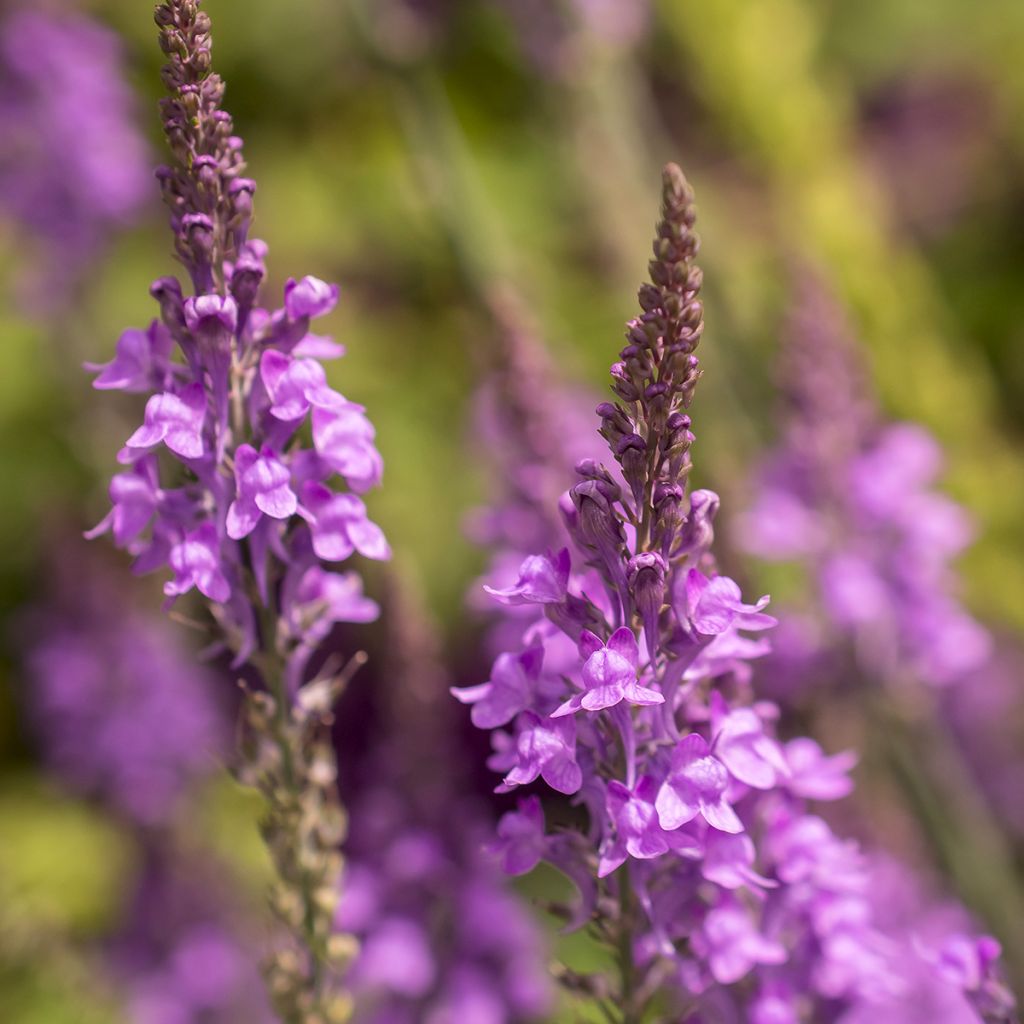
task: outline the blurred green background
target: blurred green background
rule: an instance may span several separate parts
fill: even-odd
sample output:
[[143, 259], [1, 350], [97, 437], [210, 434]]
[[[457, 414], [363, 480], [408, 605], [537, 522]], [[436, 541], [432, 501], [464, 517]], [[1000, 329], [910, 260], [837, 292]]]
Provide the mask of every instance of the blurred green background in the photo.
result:
[[[705, 378], [694, 405], [697, 477], [738, 502], [745, 468], [773, 437], [774, 353], [794, 260], [816, 264], [846, 306], [888, 413], [927, 424], [949, 451], [948, 487], [979, 522], [979, 540], [962, 563], [970, 608], [992, 625], [1024, 629], [1024, 4], [992, 0], [982, 10], [954, 0], [866, 0], [858, 4], [805, 0], [661, 0], [639, 28], [581, 14], [585, 5], [487, 0], [208, 0], [219, 70], [259, 188], [254, 233], [270, 243], [271, 293], [289, 276], [310, 273], [342, 284], [343, 300], [328, 326], [349, 352], [330, 372], [338, 389], [369, 408], [387, 468], [384, 488], [369, 501], [400, 557], [416, 563], [433, 609], [457, 649], [464, 594], [484, 559], [462, 536], [460, 524], [486, 486], [486, 472], [468, 441], [467, 404], [496, 334], [483, 301], [496, 282], [516, 290], [564, 376], [601, 393], [646, 265], [663, 161], [679, 161], [697, 190], [706, 284]], [[149, 218], [117, 239], [107, 260], [95, 267], [79, 304], [57, 324], [32, 321], [6, 301], [0, 313], [4, 358], [0, 382], [0, 537], [0, 607], [7, 622], [42, 590], [44, 524], [57, 518], [87, 528], [105, 512], [105, 487], [125, 425], [96, 405], [76, 367], [85, 359], [106, 360], [124, 326], [145, 324], [156, 310], [146, 291], [153, 277], [174, 271], [156, 188]], [[129, 853], [115, 826], [42, 780], [22, 714], [16, 627], [4, 633], [0, 699], [0, 929], [7, 947], [36, 965], [7, 986], [0, 972], [0, 1019], [34, 1024], [113, 1019], [74, 941], [99, 930]], [[158, 152], [159, 58], [148, 3], [98, 0], [82, 6], [122, 33], [154, 152]], [[250, 805], [229, 791], [209, 796], [236, 816], [227, 856], [254, 859]], [[0, 269], [10, 278], [22, 251], [13, 227], [0, 229]], [[53, 950], [44, 962], [25, 951]]]

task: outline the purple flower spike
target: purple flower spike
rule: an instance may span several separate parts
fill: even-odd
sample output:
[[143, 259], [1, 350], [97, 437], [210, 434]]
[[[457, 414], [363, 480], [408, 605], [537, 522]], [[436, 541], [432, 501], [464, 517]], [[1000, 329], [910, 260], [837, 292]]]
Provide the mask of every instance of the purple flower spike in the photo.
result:
[[[148, 400], [145, 411], [144, 424], [126, 442], [126, 449], [149, 449], [162, 442], [172, 451], [183, 458], [198, 459], [204, 454], [203, 430], [206, 408], [206, 397], [202, 385], [197, 382], [189, 385], [178, 394], [166, 393], [155, 395]], [[130, 452], [123, 458], [119, 454], [119, 461], [131, 461], [134, 457]]]
[[260, 375], [273, 404], [270, 411], [275, 418], [285, 422], [302, 419], [311, 408], [342, 408], [349, 404], [344, 397], [328, 386], [325, 372], [321, 364], [313, 359], [294, 358], [280, 351], [269, 349], [263, 353], [260, 362]]
[[93, 387], [99, 390], [122, 390], [135, 393], [149, 391], [156, 387], [163, 387], [174, 339], [160, 321], [153, 321], [148, 330], [129, 329], [123, 332], [117, 343], [114, 360], [106, 364], [86, 363], [86, 369], [100, 373], [93, 383]]
[[579, 710], [598, 711], [614, 706], [622, 701], [641, 706], [664, 703], [664, 698], [660, 693], [639, 684], [637, 677], [639, 658], [639, 650], [635, 635], [629, 627], [621, 627], [614, 632], [606, 645], [593, 633], [584, 630], [580, 640], [580, 656], [586, 658], [582, 671], [585, 693], [575, 695], [553, 712], [551, 717], [555, 718], [574, 713]]
[[471, 719], [478, 728], [489, 729], [504, 725], [529, 706], [540, 671], [543, 659], [543, 647], [532, 647], [517, 657], [510, 654], [500, 654], [493, 667], [490, 681], [476, 686], [460, 688], [452, 688], [451, 692], [461, 703], [473, 705]]
[[657, 794], [656, 807], [661, 826], [667, 830], [674, 830], [700, 815], [712, 828], [731, 833], [743, 832], [743, 826], [732, 807], [726, 802], [725, 795], [730, 776], [722, 762], [712, 755], [707, 743], [699, 734], [692, 733], [684, 737], [673, 752], [669, 774]]
[[760, 933], [746, 910], [730, 900], [710, 911], [706, 916], [702, 930], [694, 936], [694, 943], [706, 957], [713, 977], [722, 984], [731, 984], [740, 980], [757, 964], [771, 965], [784, 963], [787, 957], [785, 949], [777, 942], [768, 939]]
[[186, 593], [194, 587], [210, 600], [220, 603], [227, 602], [231, 594], [231, 588], [219, 565], [220, 544], [213, 524], [206, 523], [186, 535], [182, 541], [172, 547], [169, 560], [175, 575], [173, 580], [164, 585], [164, 593], [173, 597]]
[[313, 548], [317, 556], [327, 561], [344, 561], [355, 551], [371, 559], [384, 560], [390, 557], [391, 552], [382, 530], [368, 519], [365, 504], [356, 495], [336, 493], [323, 484], [310, 481], [303, 486], [302, 495], [303, 505], [312, 518], [311, 525]]
[[518, 578], [512, 586], [501, 590], [485, 586], [484, 590], [504, 605], [553, 604], [566, 600], [570, 566], [570, 556], [567, 548], [563, 548], [555, 555], [534, 555], [527, 557], [520, 567]]
[[[277, 858], [278, 882], [301, 912], [274, 906], [283, 927], [273, 940], [274, 954], [295, 958], [287, 990], [272, 993], [275, 1019], [327, 1019], [334, 1014], [346, 984], [321, 939], [330, 932], [333, 906], [319, 897], [336, 885], [341, 867], [335, 831], [322, 823], [343, 820], [331, 744], [319, 744], [315, 766], [305, 755], [326, 724], [344, 671], [322, 674], [328, 638], [337, 622], [366, 622], [378, 616], [378, 606], [364, 595], [358, 575], [328, 572], [320, 559], [343, 559], [356, 550], [374, 559], [391, 554], [379, 527], [369, 521], [360, 493], [381, 481], [382, 466], [364, 410], [331, 389], [317, 357], [341, 354], [329, 341], [308, 335], [310, 320], [334, 308], [339, 289], [311, 276], [287, 281], [283, 306], [265, 303], [260, 290], [269, 276], [266, 243], [249, 237], [256, 183], [245, 175], [243, 145], [223, 104], [226, 83], [212, 70], [211, 21], [199, 0], [162, 0], [154, 13], [166, 62], [161, 76], [168, 93], [159, 104], [171, 158], [156, 174], [169, 216], [175, 254], [188, 278], [158, 278], [149, 292], [159, 305], [160, 325], [123, 335], [112, 362], [98, 368], [97, 387], [147, 391], [145, 420], [117, 458], [137, 468], [116, 478], [111, 487], [112, 510], [92, 534], [112, 528], [118, 542], [136, 556], [133, 571], [146, 572], [170, 565], [173, 574], [164, 591], [172, 599], [196, 588], [204, 597], [214, 645], [254, 682], [242, 698], [240, 757], [246, 779], [290, 806], [318, 806], [323, 815], [268, 814], [263, 835], [270, 848], [302, 851], [303, 873], [317, 885], [300, 885], [286, 863]], [[73, 105], [76, 123], [91, 110], [106, 111], [102, 98], [89, 96]], [[78, 78], [78, 55], [70, 51], [54, 63]], [[274, 703], [275, 726], [256, 709], [265, 694]], [[190, 1007], [187, 1017], [218, 1015], [205, 1005]], [[71, 179], [77, 167], [62, 160], [56, 165]], [[36, 47], [19, 45], [17, 51], [34, 61]], [[311, 417], [312, 445], [303, 425]]]
[[289, 317], [295, 320], [306, 318], [315, 318], [329, 313], [337, 303], [340, 289], [334, 284], [328, 284], [314, 276], [305, 276], [299, 281], [290, 278], [285, 287], [285, 308]]
[[[586, 925], [610, 955], [607, 969], [584, 990], [630, 1021], [652, 1017], [695, 1024], [794, 1024], [805, 1021], [884, 1024], [947, 1019], [910, 992], [941, 989], [955, 1001], [957, 1020], [1012, 1021], [1010, 997], [993, 972], [994, 949], [951, 948], [923, 963], [921, 924], [889, 906], [878, 865], [808, 812], [808, 801], [845, 795], [852, 755], [825, 756], [810, 739], [779, 745], [783, 710], [760, 695], [752, 661], [769, 653], [767, 597], [746, 604], [735, 581], [716, 574], [713, 544], [718, 495], [688, 489], [694, 435], [689, 410], [701, 369], [695, 352], [703, 330], [693, 195], [677, 167], [667, 167], [650, 272], [611, 374], [612, 399], [598, 404], [599, 432], [614, 463], [580, 452], [573, 482], [558, 477], [564, 435], [553, 413], [569, 406], [531, 349], [519, 318], [495, 301], [497, 389], [486, 394], [504, 490], [475, 525], [476, 540], [494, 546], [497, 660], [491, 682], [454, 693], [473, 708], [474, 724], [493, 730], [489, 767], [506, 777], [499, 791], [543, 777], [549, 788], [569, 792], [564, 776], [572, 764], [575, 814], [544, 834], [539, 803], [502, 820], [500, 845], [510, 871], [526, 871], [541, 858], [574, 881], [582, 897], [568, 927]], [[864, 649], [885, 673], [925, 664], [935, 684], [976, 664], [983, 640], [948, 595], [936, 590], [950, 555], [964, 542], [964, 522], [922, 488], [936, 472], [930, 453], [911, 436], [888, 441], [881, 467], [864, 463], [850, 476], [851, 458], [880, 442], [873, 430], [866, 446], [840, 444], [844, 458], [806, 481], [803, 465], [864, 421], [859, 412], [816, 385], [831, 371], [809, 343], [813, 371], [798, 397], [821, 416], [799, 434], [768, 480], [778, 494], [793, 490], [792, 501], [774, 501], [772, 531], [782, 543], [807, 551], [819, 578], [841, 553], [859, 560], [836, 575], [835, 593], [857, 630], [839, 629], [836, 613], [818, 635], [837, 631], [844, 647]], [[527, 645], [538, 669], [527, 674], [515, 657]], [[834, 552], [833, 538], [859, 530], [856, 544]], [[817, 502], [832, 488], [836, 499], [820, 510]]]
[[544, 719], [532, 711], [524, 711], [518, 723], [517, 763], [505, 777], [504, 784], [509, 787], [531, 783], [540, 776], [556, 791], [569, 795], [577, 792], [582, 784], [582, 772], [575, 758], [576, 734], [575, 723], [571, 718], [555, 721]]

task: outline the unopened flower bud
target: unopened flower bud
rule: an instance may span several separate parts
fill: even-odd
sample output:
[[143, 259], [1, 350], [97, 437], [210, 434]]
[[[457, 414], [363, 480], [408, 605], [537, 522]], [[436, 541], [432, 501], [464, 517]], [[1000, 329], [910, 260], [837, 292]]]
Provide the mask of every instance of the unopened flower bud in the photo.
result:
[[643, 438], [634, 432], [622, 437], [615, 446], [614, 452], [622, 467], [624, 476], [631, 489], [635, 504], [638, 509], [643, 497], [647, 473], [647, 446]]
[[618, 362], [611, 366], [612, 386], [614, 391], [627, 402], [636, 402], [640, 396], [640, 392], [633, 383], [624, 363]]
[[649, 656], [653, 662], [660, 639], [658, 620], [664, 602], [667, 567], [661, 555], [655, 552], [643, 552], [630, 559], [627, 568], [627, 578], [634, 602], [643, 622], [646, 642]]
[[714, 539], [713, 523], [719, 508], [719, 497], [715, 492], [704, 489], [693, 491], [690, 497], [690, 509], [680, 532], [680, 550], [697, 558], [709, 549]]

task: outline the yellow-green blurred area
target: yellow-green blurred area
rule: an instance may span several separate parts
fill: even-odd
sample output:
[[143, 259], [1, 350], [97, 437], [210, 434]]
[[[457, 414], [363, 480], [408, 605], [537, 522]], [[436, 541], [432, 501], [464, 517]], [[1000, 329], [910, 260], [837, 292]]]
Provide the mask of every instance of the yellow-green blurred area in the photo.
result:
[[[453, 651], [461, 638], [465, 593], [484, 560], [463, 535], [462, 523], [487, 486], [486, 454], [472, 444], [468, 402], [496, 343], [485, 299], [498, 283], [517, 292], [564, 378], [590, 386], [599, 402], [646, 266], [664, 161], [680, 162], [697, 191], [706, 293], [705, 375], [693, 408], [698, 480], [740, 500], [745, 470], [775, 435], [775, 350], [796, 264], [815, 265], [846, 309], [888, 415], [925, 423], [947, 448], [949, 489], [975, 516], [979, 540], [962, 562], [968, 605], [989, 624], [1024, 627], [1024, 3], [904, 0], [659, 0], [635, 40], [586, 22], [583, 4], [480, 0], [207, 0], [214, 27], [214, 58], [258, 188], [254, 234], [269, 243], [270, 293], [279, 295], [286, 277], [310, 274], [341, 283], [343, 300], [326, 326], [348, 351], [330, 370], [333, 385], [369, 410], [386, 466], [384, 487], [367, 500], [400, 558], [416, 565]], [[116, 824], [43, 778], [25, 715], [17, 613], [41, 594], [47, 522], [88, 528], [106, 512], [105, 492], [125, 423], [110, 410], [133, 408], [90, 393], [79, 363], [109, 360], [121, 329], [154, 316], [149, 282], [176, 269], [155, 183], [150, 215], [93, 267], [80, 303], [56, 324], [34, 321], [3, 302], [0, 386], [0, 604], [5, 620], [0, 698], [0, 962], [0, 1020], [27, 1024], [114, 1021], [107, 994], [75, 951], [80, 939], [103, 932], [112, 893], [132, 871], [132, 848]], [[82, 6], [122, 34], [155, 155], [162, 153], [156, 109], [161, 61], [148, 2], [97, 0]], [[194, 826], [255, 890], [263, 873], [250, 806], [218, 791], [208, 798], [233, 808]], [[13, 226], [0, 228], [0, 272], [12, 278], [24, 250]], [[546, 26], [545, 8], [562, 10], [560, 35]]]

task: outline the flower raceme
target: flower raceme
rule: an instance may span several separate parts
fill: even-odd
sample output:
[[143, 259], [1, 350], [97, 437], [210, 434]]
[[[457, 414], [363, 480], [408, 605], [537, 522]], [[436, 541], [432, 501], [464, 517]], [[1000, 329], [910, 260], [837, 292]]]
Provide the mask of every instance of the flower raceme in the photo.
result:
[[[616, 462], [614, 470], [587, 458], [576, 465], [576, 482], [558, 504], [572, 551], [552, 538], [551, 550], [527, 556], [511, 585], [487, 589], [520, 626], [521, 645], [499, 654], [487, 683], [454, 690], [480, 728], [492, 730], [491, 768], [502, 774], [501, 792], [538, 780], [587, 809], [587, 827], [546, 829], [544, 806], [534, 794], [501, 819], [493, 848], [510, 874], [523, 874], [545, 859], [577, 883], [581, 897], [569, 925], [586, 925], [615, 952], [620, 978], [564, 974], [573, 989], [603, 1000], [624, 1024], [649, 1019], [653, 1008], [686, 1022], [758, 1022], [839, 1021], [849, 1011], [897, 1004], [904, 989], [890, 942], [875, 922], [869, 870], [857, 847], [836, 837], [806, 801], [839, 799], [850, 790], [851, 753], [827, 756], [812, 739], [779, 740], [776, 705], [754, 698], [751, 662], [769, 650], [762, 634], [776, 624], [764, 598], [748, 604], [735, 581], [717, 573], [711, 552], [718, 499], [711, 491], [687, 491], [693, 435], [687, 409], [701, 371], [694, 353], [703, 329], [692, 194], [680, 171], [671, 165], [664, 175], [663, 214], [655, 240], [650, 283], [639, 289], [641, 315], [627, 326], [627, 345], [610, 371], [616, 400], [599, 405], [600, 431]], [[947, 975], [936, 981], [969, 1016], [975, 992]]]
[[336, 622], [368, 622], [378, 614], [355, 571], [331, 569], [356, 555], [386, 560], [390, 548], [359, 496], [381, 482], [382, 464], [365, 410], [329, 386], [321, 360], [341, 356], [342, 347], [310, 330], [314, 320], [332, 312], [339, 288], [311, 276], [288, 280], [279, 302], [264, 306], [267, 245], [249, 237], [255, 183], [244, 175], [242, 144], [222, 103], [225, 86], [211, 68], [209, 20], [194, 0], [167, 0], [155, 12], [167, 61], [162, 75], [169, 94], [160, 104], [173, 164], [158, 171], [178, 258], [188, 274], [190, 288], [172, 276], [158, 279], [150, 289], [161, 314], [147, 329], [124, 332], [111, 362], [96, 367], [95, 387], [148, 394], [143, 422], [117, 455], [123, 468], [110, 482], [111, 511], [90, 535], [111, 531], [117, 544], [135, 556], [135, 571], [171, 570], [163, 589], [171, 602], [195, 589], [202, 595], [236, 667], [247, 664], [258, 674], [263, 688], [247, 693], [239, 775], [261, 788], [270, 810], [263, 828], [279, 877], [271, 902], [297, 941], [269, 963], [268, 977], [276, 1009], [288, 1023], [344, 1020], [346, 1002], [331, 982], [332, 971], [346, 963], [352, 944], [332, 929], [344, 820], [336, 795], [334, 751], [322, 740], [322, 727], [343, 677], [308, 678], [311, 659]]

